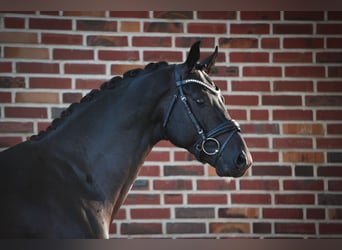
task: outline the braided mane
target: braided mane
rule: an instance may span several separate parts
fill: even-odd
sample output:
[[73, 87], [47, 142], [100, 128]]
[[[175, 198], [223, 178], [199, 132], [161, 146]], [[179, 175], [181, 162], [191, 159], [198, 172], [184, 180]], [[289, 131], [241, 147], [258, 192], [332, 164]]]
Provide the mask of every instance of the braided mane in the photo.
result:
[[32, 135], [29, 140], [37, 140], [41, 138], [49, 132], [54, 130], [64, 121], [66, 117], [70, 116], [82, 103], [88, 103], [94, 100], [106, 90], [112, 90], [116, 88], [126, 82], [130, 82], [130, 80], [141, 74], [148, 73], [157, 69], [161, 67], [165, 67], [169, 64], [166, 62], [159, 62], [157, 63], [150, 63], [146, 65], [144, 69], [138, 68], [130, 70], [125, 72], [122, 77], [120, 76], [116, 76], [105, 82], [101, 84], [99, 89], [93, 89], [81, 99], [79, 103], [73, 103], [67, 108], [61, 112], [60, 117], [54, 119], [50, 125], [46, 130], [41, 131], [36, 135]]

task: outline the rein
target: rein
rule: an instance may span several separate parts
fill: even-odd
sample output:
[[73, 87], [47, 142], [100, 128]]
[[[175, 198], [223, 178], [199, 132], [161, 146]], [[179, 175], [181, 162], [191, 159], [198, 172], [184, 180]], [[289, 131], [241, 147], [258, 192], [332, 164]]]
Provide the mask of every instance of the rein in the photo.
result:
[[[195, 79], [182, 79], [181, 74], [179, 69], [179, 65], [175, 65], [175, 77], [177, 89], [177, 93], [173, 95], [173, 96], [167, 111], [166, 116], [163, 122], [163, 128], [166, 129], [169, 120], [177, 100], [180, 99], [189, 117], [197, 132], [199, 138], [196, 141], [192, 146], [195, 150], [195, 155], [198, 160], [202, 162], [207, 162], [213, 157], [213, 166], [222, 153], [224, 149], [228, 144], [235, 133], [240, 132], [240, 127], [238, 123], [234, 120], [227, 120], [221, 124], [207, 132], [203, 129], [192, 111], [187, 98], [182, 87], [190, 83], [195, 83], [203, 86], [215, 94], [219, 95], [221, 94], [220, 89], [215, 86], [211, 86], [199, 80]], [[228, 134], [222, 145], [220, 143], [215, 137], [219, 136], [224, 133], [228, 133]], [[210, 146], [214, 146], [214, 149], [210, 149]]]

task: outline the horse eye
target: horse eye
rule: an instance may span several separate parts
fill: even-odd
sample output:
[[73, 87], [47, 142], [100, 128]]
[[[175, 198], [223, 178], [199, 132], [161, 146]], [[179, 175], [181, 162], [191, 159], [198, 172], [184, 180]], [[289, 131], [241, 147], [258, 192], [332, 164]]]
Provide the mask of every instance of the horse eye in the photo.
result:
[[204, 104], [204, 99], [200, 98], [199, 98], [195, 100], [197, 104], [202, 105]]

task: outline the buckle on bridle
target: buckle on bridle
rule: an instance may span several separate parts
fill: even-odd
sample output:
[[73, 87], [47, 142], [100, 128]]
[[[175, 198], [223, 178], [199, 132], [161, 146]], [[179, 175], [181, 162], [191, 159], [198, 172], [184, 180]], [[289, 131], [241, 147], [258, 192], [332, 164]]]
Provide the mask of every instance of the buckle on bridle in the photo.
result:
[[[220, 144], [218, 140], [214, 138], [205, 138], [207, 139], [203, 140], [201, 147], [201, 150], [206, 154], [210, 156], [216, 155], [220, 150]], [[215, 148], [213, 150], [209, 150], [211, 149], [207, 147], [213, 146], [209, 144], [214, 144]]]

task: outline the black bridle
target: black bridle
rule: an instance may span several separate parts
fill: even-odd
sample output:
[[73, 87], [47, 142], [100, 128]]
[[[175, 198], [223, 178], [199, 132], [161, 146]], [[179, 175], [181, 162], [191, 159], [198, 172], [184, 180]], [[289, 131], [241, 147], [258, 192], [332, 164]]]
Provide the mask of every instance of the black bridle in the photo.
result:
[[[163, 122], [163, 128], [166, 129], [167, 125], [176, 102], [179, 98], [181, 100], [190, 119], [196, 130], [199, 137], [193, 145], [192, 147], [195, 149], [195, 155], [198, 160], [202, 162], [207, 162], [213, 158], [213, 164], [215, 165], [217, 160], [220, 156], [225, 148], [228, 144], [235, 133], [240, 132], [240, 127], [238, 123], [234, 120], [226, 120], [221, 124], [207, 132], [203, 129], [192, 111], [187, 98], [182, 87], [190, 83], [195, 83], [205, 87], [205, 88], [219, 96], [221, 95], [220, 90], [214, 85], [210, 85], [202, 81], [195, 79], [182, 79], [181, 73], [179, 69], [179, 65], [175, 65], [175, 77], [177, 89], [177, 93], [173, 97], [168, 108], [165, 118]], [[215, 137], [225, 134], [223, 133], [228, 133], [227, 137], [224, 141], [222, 145], [220, 143]], [[215, 149], [209, 149], [213, 144]]]

